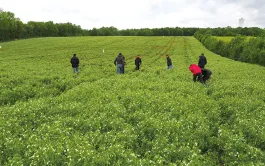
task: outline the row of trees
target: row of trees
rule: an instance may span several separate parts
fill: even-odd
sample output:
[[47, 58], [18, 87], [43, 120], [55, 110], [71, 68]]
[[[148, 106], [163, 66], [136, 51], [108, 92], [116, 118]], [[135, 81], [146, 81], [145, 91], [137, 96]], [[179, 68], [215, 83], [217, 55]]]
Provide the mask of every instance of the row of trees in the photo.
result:
[[178, 27], [172, 28], [168, 27], [164, 28], [156, 28], [152, 29], [146, 28], [136, 29], [132, 29], [118, 30], [117, 28], [113, 27], [103, 27], [98, 29], [94, 28], [92, 30], [88, 30], [89, 35], [94, 36], [193, 36], [194, 34], [199, 28], [182, 28]]
[[139, 29], [133, 29], [119, 30], [116, 28], [111, 26], [111, 27], [94, 28], [91, 30], [82, 29], [80, 26], [69, 23], [53, 23], [52, 21], [46, 22], [37, 22], [31, 21], [25, 24], [18, 18], [16, 18], [14, 14], [10, 12], [6, 12], [1, 10], [0, 13], [0, 41], [7, 40], [36, 37], [63, 36], [193, 36], [198, 29], [199, 28], [182, 28], [178, 27], [172, 28], [166, 27], [168, 28], [159, 28], [151, 29], [147, 28]]
[[197, 32], [201, 34], [206, 34], [216, 36], [236, 36], [240, 34], [240, 35], [249, 36], [262, 36], [265, 34], [265, 30], [257, 27], [243, 27], [245, 28], [240, 27], [236, 28], [226, 27], [220, 28], [222, 27], [216, 28], [186, 28], [176, 27], [172, 28], [168, 27], [164, 28], [156, 28], [152, 29], [146, 28], [138, 29], [134, 29], [118, 30], [117, 28], [113, 27], [103, 27], [98, 29], [94, 28], [93, 29], [88, 31], [88, 34], [92, 36], [113, 36], [117, 35], [124, 36], [192, 36]]
[[244, 62], [257, 64], [265, 66], [265, 38], [261, 36], [262, 37], [258, 37], [246, 38], [246, 36], [239, 35], [235, 37], [229, 42], [228, 43], [218, 39], [208, 34], [201, 34], [197, 31], [194, 36], [202, 43], [205, 47], [213, 52], [225, 57], [236, 60]]
[[185, 28], [177, 27], [155, 28], [151, 29], [147, 28], [137, 29], [131, 29], [119, 30], [114, 27], [108, 27], [94, 28], [90, 30], [83, 29], [78, 25], [70, 23], [53, 23], [52, 21], [46, 22], [35, 22], [31, 21], [25, 24], [18, 18], [15, 18], [14, 14], [10, 12], [6, 12], [0, 9], [0, 41], [7, 40], [11, 40], [15, 39], [36, 37], [63, 36], [193, 36], [196, 32], [200, 34], [206, 34], [216, 36], [235, 36], [238, 34], [249, 36], [260, 36], [264, 35], [264, 30], [256, 27], [246, 28], [233, 28], [229, 27], [221, 28]]
[[19, 18], [15, 18], [14, 14], [10, 12], [0, 11], [0, 41], [6, 40], [10, 40], [24, 38], [38, 37], [61, 36], [193, 36], [194, 34], [199, 28], [182, 28], [178, 27], [172, 28], [168, 27], [164, 28], [159, 28], [151, 29], [147, 28], [137, 29], [133, 29], [119, 30], [113, 26], [109, 27], [94, 28], [91, 30], [87, 30], [83, 29], [79, 26], [69, 23], [53, 23], [52, 21], [46, 22], [35, 22], [31, 21], [26, 24], [23, 23]]
[[196, 32], [200, 34], [210, 35], [215, 36], [235, 36], [239, 35], [248, 36], [263, 36], [265, 32], [265, 30], [257, 27], [240, 27], [234, 28], [227, 26], [229, 27], [207, 28], [201, 28], [197, 31]]
[[31, 21], [26, 24], [23, 23], [19, 18], [15, 18], [14, 14], [10, 12], [6, 12], [2, 10], [0, 10], [0, 41], [6, 40], [10, 40], [24, 38], [39, 37], [60, 36], [77, 36], [84, 35], [86, 31], [82, 30], [83, 29], [79, 26], [69, 23], [56, 23], [56, 24], [51, 21], [47, 22], [35, 22]]
[[16, 18], [14, 14], [10, 12], [7, 12], [0, 10], [0, 41], [17, 39], [26, 38], [36, 37], [65, 36], [193, 36], [198, 29], [199, 28], [182, 28], [178, 27], [174, 28], [159, 28], [151, 29], [147, 28], [139, 29], [133, 29], [119, 30], [113, 26], [109, 27], [94, 28], [91, 30], [86, 30], [77, 25], [69, 23], [53, 23], [52, 21], [46, 22], [35, 22], [31, 21], [25, 24], [18, 18]]

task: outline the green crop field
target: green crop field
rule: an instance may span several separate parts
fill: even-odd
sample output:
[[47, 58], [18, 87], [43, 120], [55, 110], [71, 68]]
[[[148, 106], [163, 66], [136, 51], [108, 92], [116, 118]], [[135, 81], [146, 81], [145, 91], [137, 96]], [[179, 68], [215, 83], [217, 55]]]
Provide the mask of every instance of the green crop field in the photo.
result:
[[[265, 68], [257, 65], [243, 63], [224, 58], [207, 50], [194, 37], [70, 37], [68, 38], [38, 38], [0, 43], [0, 68], [1, 72], [0, 81], [0, 165], [125, 165], [256, 165], [265, 165], [265, 76]], [[212, 71], [212, 76], [206, 85], [192, 81], [192, 73], [188, 70], [189, 64], [198, 62], [198, 56], [203, 52], [209, 61], [206, 67]], [[123, 53], [127, 62], [124, 75], [117, 75], [115, 66], [113, 62], [119, 52]], [[73, 76], [70, 59], [75, 52], [80, 60], [80, 72], [78, 76]], [[134, 60], [138, 53], [142, 58], [142, 65], [140, 71], [135, 71]], [[171, 57], [173, 64], [173, 70], [166, 70], [166, 53]]]
[[[226, 43], [228, 43], [235, 37], [231, 36], [215, 36], [215, 38], [218, 38], [216, 39], [221, 40], [225, 42]], [[247, 41], [252, 38], [254, 37], [248, 36], [246, 38]]]
[[228, 43], [235, 37], [231, 36], [215, 36], [215, 38], [218, 38], [216, 39], [221, 40], [225, 42], [226, 43]]

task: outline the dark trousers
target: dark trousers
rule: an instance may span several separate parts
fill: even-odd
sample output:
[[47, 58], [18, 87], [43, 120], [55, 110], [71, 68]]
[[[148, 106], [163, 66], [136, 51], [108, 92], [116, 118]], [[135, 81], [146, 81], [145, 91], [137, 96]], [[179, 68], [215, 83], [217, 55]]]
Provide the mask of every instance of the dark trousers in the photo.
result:
[[121, 73], [125, 74], [124, 73], [124, 65], [122, 65], [122, 69]]
[[140, 65], [136, 65], [136, 70], [139, 70], [140, 69]]
[[204, 65], [198, 65], [200, 68], [204, 68], [206, 66]]
[[206, 80], [208, 80], [209, 79], [211, 75], [204, 75], [202, 78], [202, 79], [205, 84]]
[[201, 82], [201, 83], [205, 83], [204, 82], [202, 78], [202, 74], [200, 73], [193, 75], [193, 81], [196, 82], [197, 80]]

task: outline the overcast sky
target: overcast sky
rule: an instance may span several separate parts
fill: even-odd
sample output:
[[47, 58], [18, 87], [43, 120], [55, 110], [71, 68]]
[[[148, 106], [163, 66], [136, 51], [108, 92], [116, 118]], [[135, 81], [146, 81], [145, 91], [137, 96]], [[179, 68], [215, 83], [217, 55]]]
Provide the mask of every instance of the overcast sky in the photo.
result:
[[149, 28], [172, 27], [225, 27], [229, 26], [234, 27], [239, 27], [239, 20], [242, 16], [245, 19], [244, 26], [249, 27], [256, 27], [265, 28], [265, 2], [262, 0], [70, 0], [0, 0], [0, 7], [5, 11], [11, 11], [26, 24], [29, 21], [52, 21], [56, 23], [63, 23], [70, 22], [74, 24], [79, 25], [84, 29], [88, 29], [113, 26], [119, 29], [136, 28]]

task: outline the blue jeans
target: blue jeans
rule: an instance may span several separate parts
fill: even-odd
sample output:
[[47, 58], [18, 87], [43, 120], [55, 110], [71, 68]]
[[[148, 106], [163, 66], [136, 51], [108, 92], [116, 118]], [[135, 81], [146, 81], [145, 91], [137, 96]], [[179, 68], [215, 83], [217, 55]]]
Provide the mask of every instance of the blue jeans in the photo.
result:
[[78, 73], [79, 69], [78, 71], [78, 67], [73, 67], [73, 73]]
[[167, 69], [172, 69], [173, 67], [171, 64], [170, 67], [169, 65]]
[[122, 74], [123, 72], [123, 65], [121, 64], [117, 64], [117, 69], [116, 73], [118, 74]]

